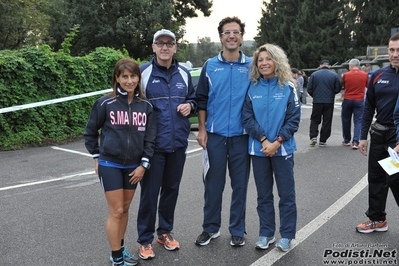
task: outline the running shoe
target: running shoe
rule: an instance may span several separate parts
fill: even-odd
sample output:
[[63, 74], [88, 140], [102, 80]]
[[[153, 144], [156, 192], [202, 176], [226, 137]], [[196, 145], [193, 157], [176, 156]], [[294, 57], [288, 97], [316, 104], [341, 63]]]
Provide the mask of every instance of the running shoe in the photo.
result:
[[213, 233], [202, 232], [197, 238], [195, 242], [198, 245], [205, 246], [203, 245], [208, 245], [212, 239], [214, 239], [220, 236], [220, 231]]
[[270, 237], [260, 236], [259, 239], [260, 240], [256, 242], [256, 248], [259, 249], [266, 249], [270, 246], [269, 245], [275, 242], [275, 238], [274, 236]]
[[348, 142], [344, 142], [343, 140], [342, 145], [345, 146], [350, 146], [352, 145]]
[[171, 233], [172, 232], [167, 232], [169, 233], [162, 234], [158, 236], [157, 241], [159, 244], [164, 245], [165, 249], [170, 250], [175, 250], [180, 248], [179, 242], [174, 239]]
[[231, 238], [230, 245], [232, 246], [239, 247], [245, 245], [245, 239], [244, 237], [236, 236], [231, 236]]
[[374, 221], [370, 220], [363, 223], [359, 224], [356, 228], [357, 231], [361, 233], [371, 233], [375, 231], [380, 232], [384, 232], [388, 231], [388, 227], [387, 220], [379, 221]]
[[139, 244], [139, 257], [144, 260], [150, 259], [155, 257], [155, 254], [153, 248], [151, 244], [147, 244], [143, 245]]
[[111, 265], [114, 266], [125, 266], [123, 259], [123, 257], [118, 257], [117, 259], [118, 261], [116, 262], [114, 261], [112, 256], [110, 257]]
[[[122, 247], [122, 252], [123, 256], [124, 264], [120, 264], [122, 265], [129, 266], [133, 266], [138, 264], [139, 263], [138, 259], [135, 258], [134, 255], [130, 254], [126, 247]], [[111, 262], [113, 266], [115, 262], [116, 263], [118, 263], [113, 261], [113, 257], [111, 255], [110, 258], [110, 262]], [[119, 264], [115, 264], [117, 265]]]
[[319, 142], [319, 147], [326, 147], [327, 145], [327, 143], [325, 142]]
[[317, 142], [317, 138], [312, 138], [310, 141], [310, 146], [314, 147], [315, 146]]
[[284, 252], [286, 252], [290, 249], [291, 243], [291, 239], [285, 238], [283, 238], [279, 240], [276, 245], [277, 248]]

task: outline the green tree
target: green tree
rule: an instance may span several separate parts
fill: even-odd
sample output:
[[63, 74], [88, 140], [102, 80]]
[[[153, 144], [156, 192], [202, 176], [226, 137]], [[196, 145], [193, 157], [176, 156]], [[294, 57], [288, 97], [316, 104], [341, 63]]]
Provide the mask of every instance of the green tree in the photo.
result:
[[390, 35], [391, 28], [395, 28], [399, 27], [399, 6], [397, 0], [352, 0], [351, 3], [354, 7], [352, 11], [353, 12], [352, 17], [354, 23], [353, 30], [354, 49], [358, 55], [365, 54], [367, 46], [369, 45], [373, 46], [386, 45]]
[[210, 8], [213, 2], [206, 0], [179, 0], [175, 1], [169, 0], [158, 1], [146, 0], [122, 0], [118, 1], [104, 0], [92, 0], [88, 1], [76, 0], [65, 1], [61, 0], [53, 0], [54, 8], [50, 13], [53, 20], [51, 24], [49, 40], [54, 39], [55, 41], [53, 45], [54, 49], [59, 49], [61, 42], [69, 30], [76, 24], [80, 25], [79, 33], [71, 49], [72, 55], [82, 55], [91, 51], [100, 46], [112, 47], [116, 49], [120, 49], [125, 48], [133, 58], [148, 58], [152, 53], [151, 45], [153, 34], [158, 30], [162, 28], [170, 29], [176, 33], [177, 39], [181, 39], [184, 35], [184, 31], [181, 27], [185, 25], [187, 17], [197, 17], [195, 11], [199, 10], [206, 16], [210, 16]]
[[49, 17], [42, 12], [47, 8], [47, 1], [43, 0], [27, 0], [23, 1], [11, 0], [2, 0], [0, 3], [0, 50], [7, 49], [17, 49], [26, 46], [34, 46], [40, 44], [43, 37], [47, 34], [47, 30], [49, 25]]
[[351, 44], [350, 32], [345, 21], [349, 0], [321, 0], [319, 1], [307, 0], [301, 2], [292, 0], [273, 0], [264, 3], [265, 8], [261, 11], [263, 15], [260, 21], [258, 36], [254, 37], [257, 43], [264, 43], [268, 42], [277, 44], [285, 50], [292, 66], [300, 68], [309, 67], [315, 67], [319, 65], [321, 59], [326, 58], [333, 62], [345, 62], [350, 50], [347, 49]]
[[195, 53], [195, 57], [192, 61], [194, 65], [198, 66], [202, 66], [209, 58], [213, 57], [218, 54], [218, 53], [221, 49], [221, 45], [219, 45], [211, 41], [210, 37], [204, 37], [206, 38], [202, 38], [198, 39], [198, 43], [197, 44]]
[[241, 50], [246, 56], [251, 57], [252, 57], [253, 54], [257, 47], [253, 45], [251, 46], [242, 45], [240, 49], [241, 49]]
[[175, 57], [179, 62], [184, 62], [189, 61], [194, 65], [192, 66], [197, 67], [196, 63], [191, 61], [195, 59], [195, 49], [194, 44], [191, 44], [186, 41], [183, 42], [178, 44], [178, 49], [176, 54]]

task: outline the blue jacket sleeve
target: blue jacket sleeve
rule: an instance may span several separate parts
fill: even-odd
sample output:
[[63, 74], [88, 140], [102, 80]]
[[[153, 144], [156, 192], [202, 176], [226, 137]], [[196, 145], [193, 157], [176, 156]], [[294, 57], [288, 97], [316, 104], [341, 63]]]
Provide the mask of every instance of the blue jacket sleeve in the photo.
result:
[[398, 96], [394, 110], [393, 116], [394, 122], [396, 129], [396, 142], [399, 142], [399, 98]]
[[244, 128], [251, 137], [260, 141], [261, 137], [266, 135], [264, 131], [260, 125], [258, 123], [255, 118], [252, 105], [252, 101], [250, 96], [248, 93], [245, 98], [242, 110], [242, 123]]
[[148, 159], [152, 158], [154, 151], [156, 135], [157, 134], [156, 127], [156, 115], [154, 109], [151, 107], [148, 112], [148, 124], [146, 128], [146, 131], [144, 139], [144, 146], [143, 153], [142, 157], [144, 157]]
[[188, 89], [187, 95], [186, 98], [186, 102], [191, 104], [193, 105], [193, 109], [191, 111], [190, 116], [194, 115], [196, 113], [197, 109], [196, 93], [194, 89], [194, 87], [192, 81], [191, 75], [187, 75], [189, 76]]
[[207, 69], [208, 61], [203, 65], [199, 79], [196, 92], [197, 100], [197, 110], [207, 110], [208, 97], [209, 91], [209, 87], [208, 80], [206, 74]]
[[338, 94], [341, 90], [342, 89], [342, 85], [339, 79], [338, 75], [336, 75], [336, 77], [334, 81], [334, 85], [335, 91], [334, 89], [335, 94]]
[[301, 111], [298, 97], [296, 91], [294, 87], [289, 87], [291, 88], [291, 92], [289, 100], [287, 104], [287, 108], [286, 110], [284, 122], [279, 132], [279, 136], [283, 138], [283, 140], [287, 140], [291, 138], [294, 134], [294, 133], [298, 131], [300, 120]]
[[307, 91], [308, 94], [313, 97], [313, 80], [311, 75], [308, 80]]

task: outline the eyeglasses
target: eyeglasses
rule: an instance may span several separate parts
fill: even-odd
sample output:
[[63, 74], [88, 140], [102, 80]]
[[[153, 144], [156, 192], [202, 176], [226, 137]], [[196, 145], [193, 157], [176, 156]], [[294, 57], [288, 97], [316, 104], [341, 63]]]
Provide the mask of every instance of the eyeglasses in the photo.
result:
[[226, 32], [222, 32], [221, 35], [230, 36], [228, 35], [233, 34], [235, 36], [237, 36], [243, 33], [240, 31], [224, 31]]
[[168, 47], [166, 48], [171, 48], [176, 44], [173, 42], [155, 42], [153, 43], [157, 45], [157, 47], [161, 48], [165, 45]]

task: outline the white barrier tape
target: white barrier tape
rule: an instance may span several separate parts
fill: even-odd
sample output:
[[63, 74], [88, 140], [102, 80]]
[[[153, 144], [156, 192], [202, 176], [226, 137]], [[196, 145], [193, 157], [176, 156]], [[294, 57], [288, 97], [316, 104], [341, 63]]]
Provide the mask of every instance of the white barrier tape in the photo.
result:
[[101, 94], [107, 93], [112, 91], [112, 89], [108, 89], [104, 90], [77, 95], [73, 96], [65, 97], [57, 99], [50, 100], [33, 103], [4, 108], [0, 109], [0, 114], [3, 113], [11, 112], [30, 108], [47, 105], [62, 102], [64, 102], [77, 99], [84, 98], [96, 95]]

